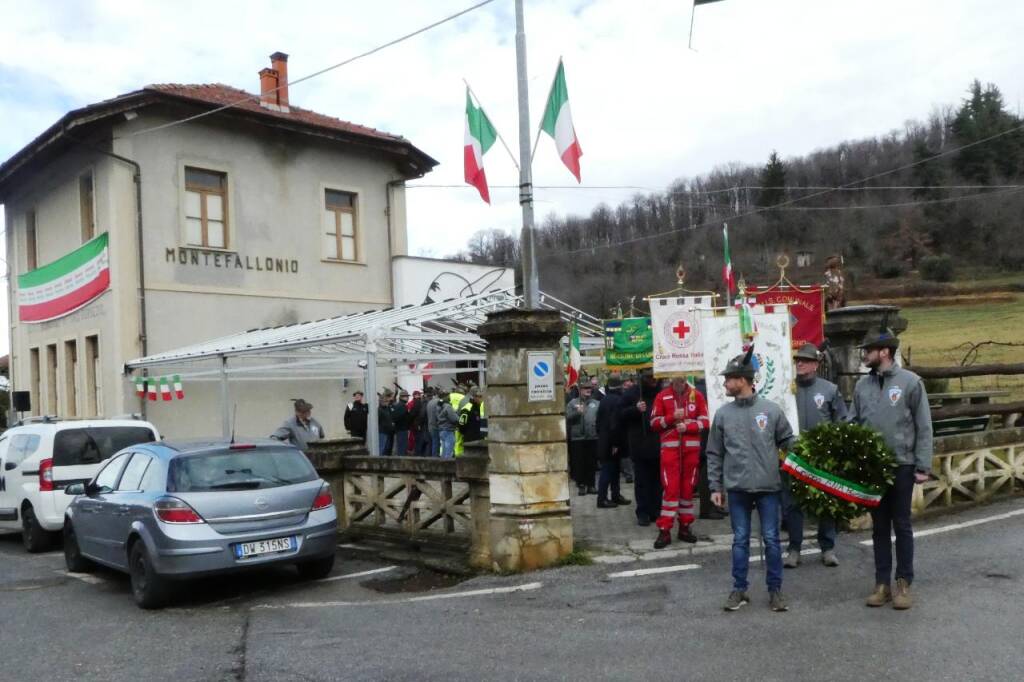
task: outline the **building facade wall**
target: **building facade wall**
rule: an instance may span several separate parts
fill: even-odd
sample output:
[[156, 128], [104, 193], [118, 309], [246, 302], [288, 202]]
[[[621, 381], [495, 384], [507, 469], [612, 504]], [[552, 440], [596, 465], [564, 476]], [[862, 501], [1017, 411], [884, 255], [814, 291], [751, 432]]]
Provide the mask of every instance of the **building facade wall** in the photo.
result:
[[[112, 129], [113, 152], [141, 164], [146, 310], [146, 353], [152, 354], [248, 329], [286, 324], [392, 305], [391, 257], [406, 248], [404, 188], [391, 161], [354, 147], [352, 151], [291, 133], [204, 121], [139, 135], [133, 133], [171, 119], [143, 112], [133, 120], [120, 122]], [[221, 433], [220, 386], [208, 377], [186, 382], [186, 400], [143, 404], [123, 370], [124, 362], [144, 355], [141, 339], [134, 172], [131, 166], [111, 158], [83, 152], [63, 156], [20, 186], [7, 203], [8, 253], [18, 253], [18, 272], [24, 272], [25, 211], [35, 209], [41, 266], [80, 246], [78, 179], [84, 168], [93, 168], [97, 232], [110, 231], [111, 289], [82, 310], [50, 323], [18, 324], [16, 306], [12, 306], [12, 365], [16, 390], [28, 389], [32, 374], [30, 348], [40, 347], [42, 409], [49, 401], [45, 346], [57, 344], [58, 414], [70, 415], [64, 388], [65, 341], [74, 340], [84, 350], [89, 336], [99, 337], [100, 417], [144, 410], [163, 432], [180, 438]], [[337, 378], [301, 382], [231, 380], [232, 399], [238, 402], [238, 433], [268, 435], [290, 411], [289, 398], [302, 397], [313, 402], [328, 431], [339, 435], [344, 405], [352, 388]], [[185, 241], [185, 166], [227, 173], [228, 248], [196, 248]], [[341, 262], [323, 257], [324, 190], [335, 189], [356, 194], [357, 262]], [[86, 384], [85, 368], [80, 360], [77, 381]]]

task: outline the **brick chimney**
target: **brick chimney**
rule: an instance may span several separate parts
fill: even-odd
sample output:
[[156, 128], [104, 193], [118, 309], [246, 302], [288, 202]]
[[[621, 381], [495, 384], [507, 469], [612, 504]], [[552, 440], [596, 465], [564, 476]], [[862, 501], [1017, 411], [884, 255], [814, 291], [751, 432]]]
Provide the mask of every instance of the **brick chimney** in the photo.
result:
[[281, 52], [276, 52], [270, 56], [272, 68], [265, 68], [260, 70], [260, 105], [271, 110], [289, 112], [288, 99], [288, 90], [287, 63], [288, 55]]

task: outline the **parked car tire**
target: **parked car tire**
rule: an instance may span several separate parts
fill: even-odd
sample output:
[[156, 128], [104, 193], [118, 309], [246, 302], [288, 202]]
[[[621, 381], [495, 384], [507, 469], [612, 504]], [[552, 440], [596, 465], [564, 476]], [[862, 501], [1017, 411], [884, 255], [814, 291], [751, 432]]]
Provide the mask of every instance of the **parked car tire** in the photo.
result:
[[322, 579], [328, 576], [334, 567], [335, 557], [333, 554], [328, 557], [298, 563], [297, 567], [300, 577], [307, 580], [317, 580]]
[[65, 523], [63, 534], [63, 543], [64, 555], [66, 567], [69, 572], [80, 573], [90, 572], [94, 566], [93, 562], [84, 557], [81, 553], [71, 521]]
[[129, 552], [129, 573], [133, 596], [138, 606], [144, 609], [153, 609], [160, 608], [165, 605], [169, 597], [169, 581], [156, 573], [143, 541], [138, 540], [133, 543]]
[[24, 546], [27, 551], [31, 553], [36, 553], [44, 551], [51, 546], [52, 535], [40, 525], [31, 506], [26, 506], [22, 514], [22, 537]]

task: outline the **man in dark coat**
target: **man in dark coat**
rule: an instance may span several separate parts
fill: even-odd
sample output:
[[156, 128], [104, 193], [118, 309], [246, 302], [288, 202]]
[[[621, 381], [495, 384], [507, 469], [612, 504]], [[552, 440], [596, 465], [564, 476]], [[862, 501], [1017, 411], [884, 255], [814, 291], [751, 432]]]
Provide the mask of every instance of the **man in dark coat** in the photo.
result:
[[367, 429], [368, 415], [368, 407], [363, 400], [364, 395], [362, 391], [356, 391], [353, 395], [353, 401], [349, 403], [344, 414], [344, 425], [346, 429], [353, 437], [362, 439], [365, 443]]
[[621, 377], [613, 376], [608, 381], [605, 398], [600, 401], [597, 418], [598, 438], [598, 457], [600, 464], [597, 508], [610, 508], [619, 505], [627, 505], [632, 503], [621, 495], [620, 490], [621, 457], [626, 448], [625, 433], [622, 427], [620, 418], [623, 401]]
[[651, 412], [654, 398], [658, 392], [660, 386], [650, 370], [645, 370], [640, 379], [640, 383], [624, 392], [621, 419], [625, 429], [629, 452], [634, 465], [634, 486], [636, 502], [636, 515], [639, 526], [648, 526], [659, 516], [661, 504], [660, 457], [660, 442], [658, 434], [653, 432], [650, 427]]

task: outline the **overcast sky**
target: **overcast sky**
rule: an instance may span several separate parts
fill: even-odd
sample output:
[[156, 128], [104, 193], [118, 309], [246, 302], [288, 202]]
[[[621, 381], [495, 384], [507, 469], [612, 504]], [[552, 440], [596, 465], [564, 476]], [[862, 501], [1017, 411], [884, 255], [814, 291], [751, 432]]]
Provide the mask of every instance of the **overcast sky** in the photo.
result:
[[[727, 162], [762, 163], [773, 148], [786, 158], [852, 138], [883, 134], [914, 118], [923, 119], [934, 106], [959, 102], [972, 78], [996, 83], [1015, 109], [1024, 95], [1024, 3], [1008, 0], [725, 0], [698, 8], [693, 51], [687, 49], [690, 0], [526, 0], [531, 110], [535, 130], [559, 56], [564, 57], [571, 106], [582, 149], [583, 188], [537, 190], [538, 223], [549, 213], [587, 213], [600, 201], [615, 205], [635, 191], [586, 189], [590, 186], [636, 186], [662, 190], [677, 177], [697, 175]], [[255, 92], [271, 51], [287, 52], [291, 79], [314, 72], [472, 5], [474, 0], [335, 0], [331, 2], [83, 0], [73, 2], [0, 0], [0, 158], [7, 158], [69, 110], [156, 82], [221, 82]], [[497, 128], [517, 153], [517, 124], [513, 0], [500, 0], [416, 38], [291, 88], [292, 104], [403, 135], [442, 163], [417, 184], [462, 185], [464, 78], [469, 81]], [[445, 256], [461, 248], [472, 233], [483, 228], [518, 230], [520, 217], [515, 189], [492, 189], [493, 206], [484, 205], [471, 187], [408, 189], [410, 247], [413, 254]], [[537, 185], [575, 185], [546, 136], [538, 146], [533, 178]], [[491, 185], [517, 185], [517, 170], [499, 143], [483, 159]]]

